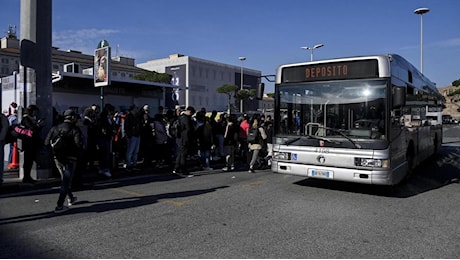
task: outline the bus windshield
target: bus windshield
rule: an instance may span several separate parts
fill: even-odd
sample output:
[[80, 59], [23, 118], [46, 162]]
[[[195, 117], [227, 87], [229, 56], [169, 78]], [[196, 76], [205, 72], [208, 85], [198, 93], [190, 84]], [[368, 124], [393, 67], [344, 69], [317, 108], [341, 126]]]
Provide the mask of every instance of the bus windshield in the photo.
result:
[[279, 98], [279, 111], [275, 116], [279, 122], [276, 131], [280, 136], [305, 136], [317, 138], [324, 138], [345, 137], [350, 140], [355, 139], [373, 139], [386, 140], [385, 102], [388, 80], [354, 80], [352, 81], [317, 82], [278, 85], [276, 90]]

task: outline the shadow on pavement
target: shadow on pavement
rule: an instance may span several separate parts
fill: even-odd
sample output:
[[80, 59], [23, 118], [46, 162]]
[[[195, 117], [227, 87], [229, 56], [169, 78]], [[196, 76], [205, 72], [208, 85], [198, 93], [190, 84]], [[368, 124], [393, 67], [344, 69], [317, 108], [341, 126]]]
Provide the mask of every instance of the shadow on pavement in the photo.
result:
[[79, 207], [72, 207], [67, 211], [56, 215], [54, 212], [45, 212], [34, 214], [4, 218], [0, 218], [0, 226], [10, 224], [49, 218], [65, 215], [94, 212], [99, 213], [115, 210], [133, 208], [155, 203], [161, 200], [172, 199], [195, 196], [212, 192], [221, 189], [229, 187], [230, 186], [222, 186], [218, 187], [207, 189], [178, 192], [159, 194], [155, 195], [137, 196], [115, 199], [88, 201], [81, 201], [74, 204], [74, 205]]

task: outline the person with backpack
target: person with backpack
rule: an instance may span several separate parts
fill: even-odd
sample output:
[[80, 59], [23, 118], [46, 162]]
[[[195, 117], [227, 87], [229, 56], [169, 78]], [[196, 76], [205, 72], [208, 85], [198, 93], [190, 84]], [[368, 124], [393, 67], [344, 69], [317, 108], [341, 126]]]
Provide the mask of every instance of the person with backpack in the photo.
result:
[[81, 154], [83, 146], [81, 129], [76, 126], [76, 113], [72, 110], [69, 109], [64, 112], [64, 122], [51, 128], [45, 140], [45, 145], [51, 146], [55, 164], [61, 176], [61, 184], [60, 193], [58, 198], [57, 205], [54, 211], [56, 213], [60, 213], [69, 210], [67, 206], [64, 206], [64, 201], [68, 195], [68, 205], [69, 207], [77, 201], [77, 197], [73, 195], [71, 188], [72, 178], [76, 169], [77, 161]]
[[191, 150], [194, 146], [195, 140], [194, 141], [195, 136], [195, 132], [194, 125], [192, 119], [192, 115], [195, 114], [195, 110], [193, 106], [188, 106], [184, 114], [179, 117], [179, 125], [177, 133], [178, 133], [178, 137], [177, 141], [179, 148], [179, 152], [173, 172], [175, 174], [181, 172], [184, 174], [188, 174], [187, 161], [187, 156], [191, 154]]
[[264, 140], [268, 138], [263, 127], [259, 126], [259, 122], [258, 124], [259, 119], [255, 117], [251, 120], [250, 127], [248, 130], [247, 135], [247, 139], [250, 157], [251, 159], [249, 165], [249, 171], [250, 173], [254, 173], [254, 166], [256, 162], [259, 155], [260, 150], [262, 149], [264, 144]]

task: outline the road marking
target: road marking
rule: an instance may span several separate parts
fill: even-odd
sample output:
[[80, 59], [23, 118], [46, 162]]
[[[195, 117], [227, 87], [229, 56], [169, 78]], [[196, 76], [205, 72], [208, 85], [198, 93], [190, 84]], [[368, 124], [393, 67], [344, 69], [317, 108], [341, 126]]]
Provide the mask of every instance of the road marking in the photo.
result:
[[253, 182], [246, 184], [244, 184], [243, 187], [251, 187], [263, 184], [264, 183], [266, 182], [264, 181], [261, 180]]
[[118, 188], [112, 188], [112, 190], [127, 194], [139, 197], [144, 197], [148, 195], [140, 193], [127, 190]]
[[[192, 199], [181, 201], [176, 201], [172, 199], [164, 199], [166, 200], [162, 200], [158, 201], [161, 203], [162, 202], [170, 204], [177, 206], [183, 206], [183, 205], [191, 203], [194, 199]], [[143, 197], [150, 196], [145, 194], [131, 191], [119, 188], [112, 188], [111, 190], [119, 192], [126, 194], [132, 195], [138, 197]]]

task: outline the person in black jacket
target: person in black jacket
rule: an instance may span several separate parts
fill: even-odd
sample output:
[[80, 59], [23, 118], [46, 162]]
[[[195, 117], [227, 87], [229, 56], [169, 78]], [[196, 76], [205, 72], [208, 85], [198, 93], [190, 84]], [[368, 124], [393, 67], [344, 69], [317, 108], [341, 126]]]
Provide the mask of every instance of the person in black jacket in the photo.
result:
[[[55, 213], [61, 213], [69, 208], [63, 205], [66, 197], [69, 196], [68, 201], [68, 205], [70, 206], [77, 201], [77, 197], [72, 194], [71, 187], [72, 178], [76, 168], [78, 156], [79, 158], [83, 146], [82, 139], [82, 133], [80, 128], [75, 125], [76, 121], [76, 115], [74, 111], [69, 109], [64, 112], [64, 122], [52, 128], [45, 139], [45, 145], [52, 145], [54, 161], [61, 176], [61, 185], [60, 192], [55, 211]], [[61, 138], [60, 142], [62, 142], [60, 151], [57, 151], [57, 138]]]
[[200, 152], [202, 166], [204, 170], [213, 170], [210, 166], [211, 156], [211, 149], [214, 144], [213, 129], [211, 125], [210, 120], [204, 113], [198, 119], [198, 115], [201, 112], [198, 112], [197, 116], [197, 120], [203, 123], [196, 129], [196, 133], [198, 141], [198, 148]]
[[235, 158], [235, 151], [238, 144], [239, 132], [239, 128], [237, 124], [236, 123], [236, 119], [234, 115], [231, 115], [226, 118], [226, 121], [224, 135], [224, 144], [225, 158], [226, 166], [221, 170], [226, 171], [232, 171], [236, 168], [234, 166]]
[[180, 134], [178, 136], [177, 141], [179, 149], [179, 153], [176, 160], [176, 164], [173, 173], [177, 173], [180, 171], [185, 174], [188, 174], [187, 163], [187, 157], [190, 153], [190, 148], [194, 147], [195, 141], [194, 143], [195, 133], [194, 127], [191, 116], [196, 112], [193, 106], [189, 106], [183, 114], [179, 118], [180, 121], [178, 130]]
[[22, 181], [25, 183], [34, 183], [37, 181], [31, 178], [31, 173], [33, 162], [37, 160], [38, 152], [39, 149], [42, 144], [42, 140], [40, 137], [40, 132], [44, 125], [44, 121], [37, 118], [39, 111], [38, 106], [34, 105], [29, 105], [26, 109], [20, 124], [24, 126], [24, 127], [33, 131], [32, 137], [29, 139], [23, 139], [21, 148], [24, 152], [24, 163], [23, 161], [24, 176]]
[[99, 167], [99, 173], [109, 178], [111, 177], [111, 171], [110, 173], [112, 152], [111, 149], [111, 144], [113, 137], [117, 130], [117, 127], [113, 119], [113, 116], [115, 111], [115, 107], [110, 104], [105, 104], [103, 111], [99, 115], [97, 122], [98, 131], [99, 133], [98, 137]]
[[127, 145], [125, 162], [127, 171], [130, 171], [137, 167], [138, 153], [139, 153], [141, 129], [141, 115], [139, 114], [139, 110], [137, 106], [133, 105], [130, 108], [129, 112], [126, 116], [124, 123], [124, 129], [127, 139]]

